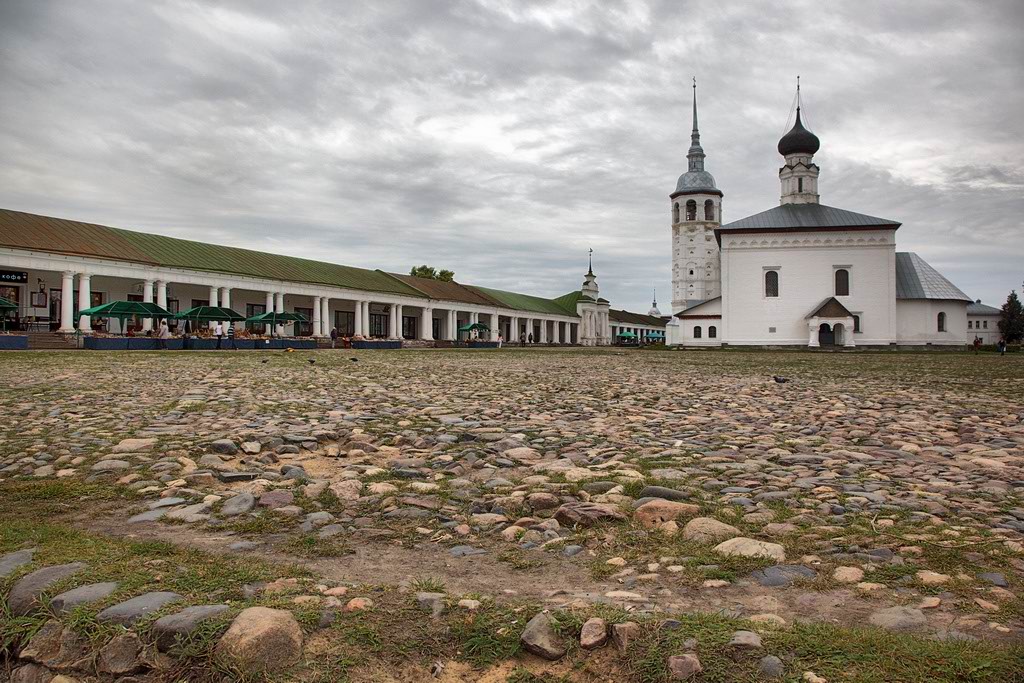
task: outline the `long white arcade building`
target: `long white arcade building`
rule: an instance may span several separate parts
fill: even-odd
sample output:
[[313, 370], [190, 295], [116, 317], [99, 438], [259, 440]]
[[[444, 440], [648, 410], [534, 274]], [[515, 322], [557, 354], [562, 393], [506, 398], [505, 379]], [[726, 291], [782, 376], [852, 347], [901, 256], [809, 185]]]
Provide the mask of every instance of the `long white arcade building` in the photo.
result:
[[[116, 300], [151, 301], [175, 313], [198, 305], [218, 305], [232, 308], [247, 317], [270, 311], [303, 313], [310, 322], [298, 327], [298, 335], [327, 336], [335, 326], [342, 336], [429, 341], [456, 341], [459, 328], [478, 321], [492, 330], [482, 336], [517, 341], [524, 335], [541, 344], [605, 345], [613, 342], [612, 330], [630, 329], [638, 334], [665, 326], [659, 319], [610, 309], [609, 302], [601, 298], [593, 271], [587, 273], [582, 289], [551, 299], [454, 282], [447, 282], [162, 236], [10, 210], [0, 209], [0, 295], [18, 304], [18, 317], [25, 325], [64, 334], [92, 332], [89, 318], [77, 316], [79, 310]], [[143, 320], [143, 330], [149, 329], [153, 321]]]

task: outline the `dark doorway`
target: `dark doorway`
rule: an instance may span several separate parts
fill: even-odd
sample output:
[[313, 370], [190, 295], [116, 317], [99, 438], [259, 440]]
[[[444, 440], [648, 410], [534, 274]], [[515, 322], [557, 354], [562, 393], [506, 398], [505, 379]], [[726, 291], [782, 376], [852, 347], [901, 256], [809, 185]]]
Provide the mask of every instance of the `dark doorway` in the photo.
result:
[[819, 327], [819, 346], [835, 346], [835, 336], [832, 329], [828, 323], [822, 323]]

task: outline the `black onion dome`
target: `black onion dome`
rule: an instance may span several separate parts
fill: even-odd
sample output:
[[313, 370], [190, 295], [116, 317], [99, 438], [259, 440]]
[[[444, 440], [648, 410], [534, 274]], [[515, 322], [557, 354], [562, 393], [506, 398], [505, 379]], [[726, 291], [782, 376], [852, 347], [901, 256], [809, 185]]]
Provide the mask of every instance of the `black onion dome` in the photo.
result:
[[795, 153], [814, 154], [819, 150], [820, 144], [818, 137], [809, 131], [803, 126], [800, 115], [800, 110], [798, 106], [796, 114], [796, 119], [792, 129], [781, 138], [778, 144], [778, 152], [784, 156]]

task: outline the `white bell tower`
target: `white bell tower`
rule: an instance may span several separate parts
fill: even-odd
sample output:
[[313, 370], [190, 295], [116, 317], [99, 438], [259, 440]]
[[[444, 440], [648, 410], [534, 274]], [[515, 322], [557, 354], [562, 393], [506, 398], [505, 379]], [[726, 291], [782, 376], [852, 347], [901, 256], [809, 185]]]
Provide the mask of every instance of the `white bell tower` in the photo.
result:
[[701, 146], [697, 118], [696, 83], [694, 78], [693, 89], [693, 122], [690, 147], [687, 154], [688, 170], [678, 178], [676, 190], [670, 195], [672, 231], [672, 288], [671, 313], [675, 314], [698, 302], [719, 296], [721, 292], [719, 248], [713, 231], [720, 226], [723, 194], [716, 186], [713, 176], [704, 169], [705, 154]]

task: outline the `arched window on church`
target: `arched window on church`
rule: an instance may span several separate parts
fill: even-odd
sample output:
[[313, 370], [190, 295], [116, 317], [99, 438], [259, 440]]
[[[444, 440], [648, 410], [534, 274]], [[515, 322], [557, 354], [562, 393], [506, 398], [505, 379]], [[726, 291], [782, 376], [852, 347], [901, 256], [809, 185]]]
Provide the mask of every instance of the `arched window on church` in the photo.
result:
[[716, 338], [717, 336], [717, 330], [716, 326], [709, 326], [708, 331], [708, 337], [711, 338]]
[[689, 271], [689, 275], [691, 276], [694, 275], [694, 272], [691, 268]]
[[849, 296], [849, 271], [845, 269], [837, 269], [835, 272], [835, 296]]
[[696, 201], [691, 199], [686, 202], [686, 220], [691, 221], [696, 220], [696, 216], [697, 208]]
[[704, 216], [705, 220], [712, 221], [714, 220], [714, 204], [712, 200], [706, 200], [704, 206]]
[[798, 192], [803, 192], [803, 178], [798, 178]]
[[943, 312], [939, 312], [937, 318], [937, 332], [946, 332], [946, 314]]
[[675, 202], [673, 205], [672, 216], [673, 223], [678, 223], [680, 219], [680, 210], [679, 203]]
[[700, 339], [702, 336], [702, 328], [699, 326], [695, 326], [693, 329], [693, 338], [696, 339]]
[[770, 297], [774, 298], [779, 296], [779, 276], [778, 271], [773, 270], [765, 271], [764, 283], [765, 291], [765, 297]]

